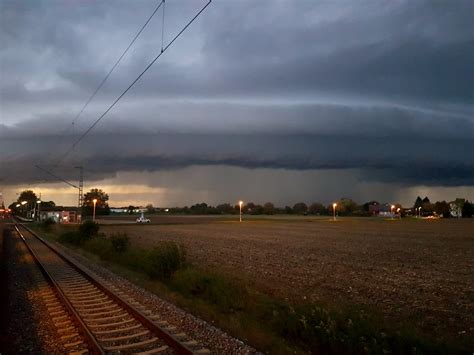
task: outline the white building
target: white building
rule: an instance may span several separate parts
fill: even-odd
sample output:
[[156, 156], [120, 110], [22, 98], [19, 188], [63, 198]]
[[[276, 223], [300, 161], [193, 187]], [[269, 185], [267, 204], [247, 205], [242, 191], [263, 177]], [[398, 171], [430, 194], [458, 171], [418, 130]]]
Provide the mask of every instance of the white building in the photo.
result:
[[462, 216], [462, 205], [461, 205], [458, 203], [454, 202], [450, 202], [449, 207], [450, 205], [450, 212], [451, 216], [457, 218], [461, 218]]

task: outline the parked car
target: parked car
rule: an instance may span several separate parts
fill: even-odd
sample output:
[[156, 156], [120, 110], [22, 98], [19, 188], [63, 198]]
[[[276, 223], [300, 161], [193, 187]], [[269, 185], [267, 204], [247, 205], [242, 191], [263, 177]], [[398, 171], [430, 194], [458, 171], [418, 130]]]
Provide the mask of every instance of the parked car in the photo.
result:
[[140, 218], [139, 216], [136, 220], [137, 223], [148, 223], [152, 222], [149, 220], [151, 219], [145, 218], [143, 213], [141, 213]]

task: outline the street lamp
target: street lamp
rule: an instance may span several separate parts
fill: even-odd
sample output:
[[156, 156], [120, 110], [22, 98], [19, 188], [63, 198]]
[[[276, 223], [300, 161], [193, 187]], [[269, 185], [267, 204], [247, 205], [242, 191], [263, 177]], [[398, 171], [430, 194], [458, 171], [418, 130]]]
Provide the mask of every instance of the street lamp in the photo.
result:
[[27, 217], [27, 214], [25, 212], [25, 208], [24, 206], [29, 202], [25, 200], [26, 201], [22, 201], [21, 204], [22, 208], [21, 210], [22, 214], [25, 213], [25, 217]]
[[239, 214], [240, 218], [239, 221], [242, 222], [242, 211], [243, 201], [239, 201]]
[[418, 206], [418, 217], [421, 218], [421, 207], [422, 209], [421, 205], [419, 208]]
[[337, 203], [333, 203], [332, 208], [333, 206], [333, 220], [336, 221], [336, 211]]
[[96, 207], [97, 199], [93, 199], [93, 220], [95, 223], [95, 219]]
[[42, 202], [41, 200], [37, 200], [37, 204], [38, 216], [38, 221], [40, 221], [40, 205]]
[[399, 219], [401, 219], [401, 209], [399, 208], [397, 208], [397, 214], [399, 215]]
[[391, 205], [391, 210], [390, 208], [391, 214], [391, 215], [392, 220], [394, 216], [393, 213], [393, 209], [396, 207], [393, 205]]

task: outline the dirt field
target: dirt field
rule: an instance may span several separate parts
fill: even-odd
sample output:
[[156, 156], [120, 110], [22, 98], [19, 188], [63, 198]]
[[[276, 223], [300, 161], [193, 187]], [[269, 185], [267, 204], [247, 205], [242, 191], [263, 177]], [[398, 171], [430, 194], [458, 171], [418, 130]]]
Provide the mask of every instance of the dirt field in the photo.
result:
[[204, 218], [187, 220], [175, 218], [171, 221], [176, 224], [143, 225], [102, 226], [102, 230], [107, 233], [125, 231], [131, 238], [134, 245], [151, 248], [157, 240], [173, 240], [183, 244], [187, 249], [189, 258], [193, 263], [230, 274], [271, 295], [295, 302], [321, 302], [335, 306], [343, 304], [364, 305], [379, 311], [393, 324], [408, 321], [428, 333], [474, 338], [474, 220], [401, 220], [347, 219], [336, 222], [316, 218], [253, 220], [242, 223]]

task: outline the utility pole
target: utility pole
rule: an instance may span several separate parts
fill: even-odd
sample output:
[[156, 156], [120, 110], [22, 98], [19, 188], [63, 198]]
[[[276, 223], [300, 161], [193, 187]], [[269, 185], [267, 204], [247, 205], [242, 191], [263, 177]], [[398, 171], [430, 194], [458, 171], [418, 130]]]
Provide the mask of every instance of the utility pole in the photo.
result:
[[[82, 210], [83, 202], [83, 166], [77, 166], [74, 168], [79, 169], [79, 184], [78, 191], [79, 189], [78, 204], [78, 208], [76, 216], [76, 222], [79, 223], [79, 214], [80, 214]], [[82, 218], [82, 214], [81, 213], [81, 218]]]

